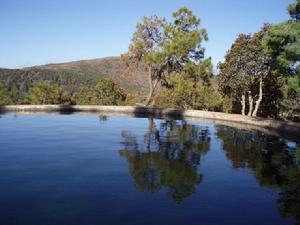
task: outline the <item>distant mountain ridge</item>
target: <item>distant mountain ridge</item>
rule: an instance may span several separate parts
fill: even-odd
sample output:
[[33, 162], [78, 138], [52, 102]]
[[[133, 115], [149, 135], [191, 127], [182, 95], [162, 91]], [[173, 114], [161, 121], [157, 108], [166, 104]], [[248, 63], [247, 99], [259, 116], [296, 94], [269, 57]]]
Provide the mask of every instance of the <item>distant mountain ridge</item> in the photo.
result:
[[63, 63], [58, 63], [22, 68], [24, 69], [10, 69], [0, 68], [0, 82], [9, 90], [16, 89], [23, 93], [27, 92], [31, 88], [35, 86], [36, 84], [44, 82], [54, 83], [60, 85], [65, 90], [71, 93], [71, 94], [78, 90], [83, 85], [87, 85], [95, 83], [105, 77], [110, 77], [126, 91], [141, 91], [147, 89], [148, 86], [145, 72], [140, 69], [129, 75], [125, 73], [126, 66], [124, 62], [121, 61], [120, 57], [108, 57], [103, 58], [75, 61]]

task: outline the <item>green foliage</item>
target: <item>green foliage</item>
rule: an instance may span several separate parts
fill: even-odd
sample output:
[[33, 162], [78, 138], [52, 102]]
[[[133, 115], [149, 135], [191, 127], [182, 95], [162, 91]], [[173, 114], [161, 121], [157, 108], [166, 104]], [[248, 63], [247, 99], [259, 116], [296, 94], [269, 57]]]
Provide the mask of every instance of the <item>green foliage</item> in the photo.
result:
[[299, 66], [297, 62], [299, 62], [300, 58], [300, 21], [287, 21], [282, 23], [271, 26], [271, 27], [266, 34], [263, 40], [263, 44], [264, 48], [268, 55], [272, 56], [272, 57], [276, 58], [276, 66], [282, 69], [284, 69], [288, 72], [293, 72]]
[[166, 26], [166, 22], [164, 18], [161, 18], [155, 15], [151, 17], [144, 17], [141, 23], [138, 23], [136, 27], [136, 31], [133, 35], [132, 41], [129, 47], [127, 54], [122, 55], [122, 59], [126, 62], [128, 66], [132, 66], [134, 67], [140, 64], [144, 66], [147, 69], [153, 68], [153, 71], [149, 71], [153, 76], [158, 75], [158, 71], [154, 72], [154, 68], [159, 69], [161, 65], [160, 66], [162, 58], [161, 55], [162, 51], [161, 48], [164, 37], [164, 27]]
[[274, 64], [275, 69], [280, 71], [280, 73], [286, 77], [283, 82], [281, 90], [282, 92], [282, 98], [280, 106], [280, 116], [286, 119], [290, 119], [299, 120], [300, 116], [300, 101], [299, 92], [300, 86], [299, 82], [300, 72], [300, 1], [298, 0], [294, 4], [290, 4], [288, 8], [291, 18], [291, 20], [287, 21], [271, 26], [271, 27], [266, 34], [263, 39], [263, 46], [267, 54], [275, 59]]
[[0, 85], [0, 106], [3, 105], [7, 105], [12, 104], [12, 101], [6, 90], [1, 86], [3, 85]]
[[184, 73], [181, 75], [171, 75], [166, 78], [169, 84], [169, 88], [161, 90], [162, 91], [156, 95], [155, 100], [155, 105], [161, 107], [168, 108], [166, 107], [185, 109], [196, 109], [216, 111], [220, 111], [222, 107], [222, 101], [221, 97], [212, 87], [205, 85], [200, 82], [194, 82], [194, 80], [186, 77]]
[[299, 76], [289, 76], [287, 79], [286, 85], [282, 88], [283, 95], [283, 99], [281, 103], [281, 109], [282, 117], [288, 119], [294, 120], [296, 121], [300, 121], [300, 80]]
[[[232, 98], [233, 102], [233, 111], [236, 112], [241, 111], [243, 115], [248, 108], [248, 115], [256, 116], [256, 112], [259, 110], [260, 115], [266, 115], [269, 113], [266, 107], [261, 106], [273, 104], [278, 105], [280, 101], [280, 95], [276, 93], [280, 91], [273, 88], [281, 85], [281, 81], [284, 76], [278, 68], [274, 64], [275, 58], [265, 53], [262, 41], [270, 28], [270, 25], [265, 25], [260, 31], [250, 35], [240, 34], [226, 55], [224, 63], [219, 63], [220, 72], [218, 79], [219, 89], [224, 97]], [[279, 111], [274, 111], [274, 116], [278, 115]], [[276, 107], [271, 109], [273, 110], [277, 108]]]
[[212, 76], [210, 59], [203, 61], [204, 55], [204, 49], [201, 45], [202, 41], [207, 39], [207, 33], [205, 29], [199, 28], [200, 24], [200, 19], [193, 15], [192, 11], [185, 7], [184, 7], [173, 13], [173, 20], [168, 23], [166, 19], [155, 16], [151, 17], [144, 17], [143, 21], [137, 25], [137, 29], [133, 36], [128, 53], [122, 56], [124, 60], [130, 67], [142, 64], [148, 72], [149, 83], [150, 87], [149, 94], [146, 101], [146, 105], [149, 104], [158, 83], [162, 86], [169, 86], [167, 77], [171, 74], [179, 74], [183, 73], [189, 77], [194, 77], [194, 80], [200, 78], [205, 81], [208, 81], [211, 74]]
[[173, 108], [190, 109], [193, 105], [193, 98], [195, 89], [191, 80], [185, 79], [181, 76], [173, 75], [167, 76], [167, 80], [169, 84], [172, 88], [164, 89], [155, 97], [155, 105], [165, 108], [169, 107]]
[[289, 5], [288, 8], [289, 13], [292, 19], [299, 21], [300, 19], [300, 0], [296, 0], [296, 2], [294, 3]]
[[40, 83], [42, 84], [38, 84], [35, 88], [31, 89], [27, 95], [26, 96], [23, 102], [25, 104], [37, 104], [35, 105], [42, 104], [63, 104], [70, 103], [70, 97], [67, 93], [62, 91], [60, 87], [57, 85], [52, 85], [45, 83]]
[[141, 62], [146, 68], [150, 67], [154, 69], [151, 71], [153, 79], [158, 78], [162, 80], [165, 72], [172, 72], [176, 69], [182, 69], [184, 63], [191, 62], [191, 61], [198, 62], [204, 57], [204, 48], [200, 47], [203, 40], [207, 40], [207, 33], [205, 29], [200, 29], [200, 19], [193, 15], [192, 11], [185, 7], [184, 7], [173, 13], [173, 21], [167, 23], [166, 19], [156, 16], [148, 17], [144, 17], [142, 22], [137, 25], [136, 31], [133, 35], [132, 41], [128, 49], [128, 53], [123, 55], [124, 61], [131, 65], [135, 65]]
[[[289, 5], [288, 10], [291, 16], [291, 20], [273, 25], [265, 25], [262, 30], [252, 35], [247, 35], [243, 34], [239, 35], [229, 52], [226, 54], [224, 63], [219, 64], [220, 72], [218, 77], [219, 89], [224, 97], [232, 98], [233, 102], [233, 111], [236, 112], [241, 110], [242, 114], [247, 109], [251, 110], [254, 101], [257, 104], [261, 99], [260, 115], [264, 116], [279, 117], [291, 119], [295, 119], [299, 117], [299, 87], [300, 55], [300, 24], [299, 20], [300, 16], [300, 1], [298, 0], [293, 4]], [[256, 101], [254, 96], [261, 96]], [[263, 84], [261, 89], [257, 83]]]
[[235, 41], [226, 55], [224, 63], [220, 63], [218, 66], [220, 70], [220, 72], [217, 78], [218, 80], [218, 84], [220, 92], [225, 96], [228, 96], [232, 98], [239, 103], [242, 94], [247, 92], [249, 84], [246, 76], [248, 75], [243, 69], [247, 63], [247, 59], [243, 58], [247, 56], [249, 51], [248, 46], [251, 40], [251, 35], [240, 34]]
[[83, 86], [93, 85], [105, 78], [110, 77], [118, 83], [124, 90], [132, 92], [137, 91], [141, 92], [147, 90], [147, 82], [143, 82], [148, 75], [141, 68], [137, 71], [129, 76], [125, 76], [124, 71], [126, 67], [125, 63], [121, 61], [120, 57], [108, 57], [103, 59], [87, 60], [67, 63], [59, 64], [51, 64], [42, 66], [19, 69], [4, 69], [0, 68], [0, 83], [2, 83], [8, 93], [15, 91], [15, 97], [12, 99], [15, 104], [22, 100], [29, 90], [33, 88], [40, 83], [56, 84], [63, 90], [73, 95]]
[[213, 75], [212, 71], [213, 67], [211, 60], [211, 58], [210, 58], [203, 60], [201, 63], [197, 64], [196, 64], [193, 62], [189, 62], [185, 64], [181, 73], [182, 76], [187, 79], [191, 79], [194, 83], [200, 82], [205, 85], [210, 85], [210, 81]]
[[233, 108], [233, 102], [232, 98], [231, 98], [228, 96], [224, 96], [222, 99], [222, 112], [229, 113], [231, 113]]
[[111, 79], [103, 79], [94, 86], [86, 86], [81, 88], [79, 92], [75, 94], [74, 101], [75, 99], [76, 104], [83, 105], [118, 105], [122, 104], [126, 97], [126, 95], [119, 85], [118, 85]]
[[124, 102], [124, 105], [133, 106], [137, 104], [138, 103], [142, 102], [144, 98], [144, 93], [140, 92], [130, 92], [126, 94], [126, 98]]
[[186, 63], [199, 63], [204, 57], [204, 49], [201, 45], [202, 41], [208, 39], [206, 30], [200, 27], [200, 19], [195, 16], [192, 11], [185, 7], [184, 7], [173, 13], [173, 21], [166, 26], [165, 31], [166, 38], [164, 40], [163, 44], [166, 58], [168, 59], [168, 63], [175, 69], [183, 69]]
[[77, 71], [59, 69], [55, 70], [35, 68], [30, 68], [28, 69], [20, 69], [14, 70], [4, 69], [0, 69], [0, 82], [2, 82], [7, 91], [11, 93], [14, 103], [17, 103], [23, 100], [26, 94], [32, 89], [41, 83], [47, 83], [53, 85], [57, 85], [63, 90], [71, 94], [71, 95], [79, 90], [81, 85], [89, 85], [97, 82], [101, 80], [104, 75], [100, 75], [90, 74]]
[[13, 103], [15, 104], [19, 103], [20, 97], [21, 99], [19, 91], [14, 87], [13, 87], [9, 93], [9, 95]]
[[221, 95], [215, 90], [212, 87], [198, 84], [196, 87], [197, 88], [196, 93], [196, 99], [194, 109], [204, 110], [213, 111], [221, 111], [223, 107], [223, 104]]

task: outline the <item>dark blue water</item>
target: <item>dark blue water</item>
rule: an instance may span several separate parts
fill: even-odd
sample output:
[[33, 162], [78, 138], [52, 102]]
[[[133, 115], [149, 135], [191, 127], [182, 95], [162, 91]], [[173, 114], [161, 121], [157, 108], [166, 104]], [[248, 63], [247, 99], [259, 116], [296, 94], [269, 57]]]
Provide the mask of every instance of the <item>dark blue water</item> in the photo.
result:
[[300, 150], [296, 142], [254, 131], [241, 130], [207, 123], [196, 122], [124, 117], [106, 117], [74, 115], [2, 115], [0, 121], [0, 225], [39, 225], [62, 224], [79, 225], [120, 224], [124, 225], [169, 224], [175, 225], [212, 224], [244, 225], [263, 224], [300, 224]]

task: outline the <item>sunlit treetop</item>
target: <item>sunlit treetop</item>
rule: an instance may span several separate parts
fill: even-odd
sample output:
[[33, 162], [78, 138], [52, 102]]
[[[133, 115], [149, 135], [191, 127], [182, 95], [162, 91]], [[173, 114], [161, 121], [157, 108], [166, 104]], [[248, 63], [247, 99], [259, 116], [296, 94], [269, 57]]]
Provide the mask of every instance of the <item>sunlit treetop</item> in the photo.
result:
[[292, 19], [299, 21], [300, 21], [300, 0], [296, 0], [296, 2], [292, 4], [291, 3], [288, 7], [288, 11]]

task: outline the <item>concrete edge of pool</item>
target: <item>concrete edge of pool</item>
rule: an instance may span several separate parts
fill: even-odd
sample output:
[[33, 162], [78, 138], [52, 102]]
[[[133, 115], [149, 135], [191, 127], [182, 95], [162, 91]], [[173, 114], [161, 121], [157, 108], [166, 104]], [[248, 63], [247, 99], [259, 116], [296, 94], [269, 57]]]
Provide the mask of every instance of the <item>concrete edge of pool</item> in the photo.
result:
[[99, 106], [77, 105], [72, 106], [68, 105], [10, 105], [8, 106], [0, 106], [0, 112], [1, 114], [17, 112], [43, 112], [66, 113], [86, 112], [87, 113], [117, 113], [128, 114], [138, 116], [142, 115], [165, 116], [172, 116], [182, 118], [201, 118], [211, 120], [228, 121], [233, 122], [239, 124], [245, 124], [266, 129], [282, 132], [300, 137], [300, 123], [293, 122], [287, 121], [282, 121], [276, 120], [257, 117], [252, 117], [244, 116], [237, 114], [230, 114], [218, 112], [214, 112], [197, 110], [188, 110], [166, 109], [156, 108], [152, 107], [134, 106]]

